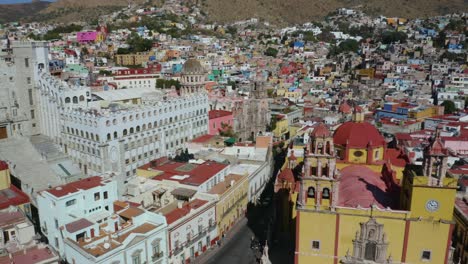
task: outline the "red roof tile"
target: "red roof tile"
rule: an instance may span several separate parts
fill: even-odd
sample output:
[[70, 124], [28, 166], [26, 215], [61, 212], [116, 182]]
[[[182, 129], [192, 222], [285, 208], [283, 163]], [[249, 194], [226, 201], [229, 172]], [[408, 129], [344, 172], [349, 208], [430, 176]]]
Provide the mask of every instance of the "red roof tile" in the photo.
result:
[[48, 248], [47, 247], [43, 248], [33, 247], [35, 248], [26, 249], [24, 253], [24, 251], [19, 251], [13, 254], [12, 258], [14, 264], [15, 263], [28, 263], [32, 264], [37, 263], [43, 263], [47, 261], [56, 257], [56, 255]]
[[196, 143], [203, 143], [209, 140], [215, 136], [216, 135], [211, 135], [205, 134], [207, 135], [203, 135], [196, 138], [191, 141], [191, 142]]
[[[228, 166], [227, 164], [220, 163], [213, 161], [207, 161], [201, 164], [184, 163], [180, 162], [172, 161], [167, 162], [156, 166], [151, 166], [151, 162], [139, 168], [142, 169], [150, 169], [163, 172], [163, 173], [153, 178], [155, 180], [166, 180], [177, 181], [181, 183], [190, 185], [197, 186], [203, 183]], [[183, 176], [187, 175], [190, 177], [175, 179], [172, 177], [176, 175]]]
[[295, 183], [295, 179], [292, 170], [288, 168], [287, 168], [283, 170], [282, 170], [278, 176], [278, 179], [281, 181], [285, 181], [293, 183]]
[[385, 182], [382, 179], [380, 174], [373, 171], [366, 166], [352, 165], [341, 170], [341, 175], [339, 189], [339, 198], [338, 205], [346, 207], [356, 207], [359, 205], [364, 208], [369, 208], [373, 203], [381, 208], [392, 207], [394, 198], [387, 190]]
[[99, 176], [95, 176], [91, 177], [80, 180], [73, 182], [47, 190], [45, 191], [48, 192], [56, 197], [60, 197], [68, 195], [68, 194], [77, 192], [80, 190], [86, 190], [99, 186], [103, 186], [102, 182], [102, 178]]
[[191, 209], [196, 209], [207, 203], [207, 201], [205, 200], [196, 199], [188, 203], [184, 204], [181, 208], [177, 208], [166, 214], [165, 216], [168, 224], [170, 224], [190, 213]]
[[406, 155], [399, 150], [395, 149], [387, 149], [386, 152], [386, 159], [390, 160], [390, 163], [395, 166], [400, 167], [405, 167], [406, 165], [409, 161]]
[[213, 119], [227, 116], [232, 115], [232, 112], [223, 110], [212, 110], [208, 112], [209, 118], [209, 119]]
[[365, 148], [369, 145], [374, 146], [385, 146], [386, 143], [384, 138], [373, 125], [367, 122], [347, 122], [338, 127], [333, 137], [335, 144], [342, 145], [346, 145], [349, 147]]
[[84, 229], [93, 225], [93, 223], [86, 219], [82, 218], [80, 219], [65, 225], [66, 230], [71, 233]]
[[28, 196], [23, 192], [17, 188], [13, 185], [10, 185], [10, 188], [0, 190], [0, 209], [4, 209], [10, 207], [8, 206], [16, 205], [20, 205], [28, 203], [30, 200]]
[[312, 133], [311, 134], [312, 137], [326, 137], [330, 136], [330, 132], [328, 128], [327, 128], [325, 124], [321, 123], [319, 123], [319, 125], [315, 127]]

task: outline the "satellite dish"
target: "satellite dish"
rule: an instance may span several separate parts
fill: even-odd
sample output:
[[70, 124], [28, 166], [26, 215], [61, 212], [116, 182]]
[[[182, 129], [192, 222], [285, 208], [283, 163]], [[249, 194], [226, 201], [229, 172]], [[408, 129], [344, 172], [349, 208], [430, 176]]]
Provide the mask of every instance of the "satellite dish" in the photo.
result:
[[111, 243], [104, 243], [103, 245], [104, 249], [109, 249], [111, 245], [109, 244]]

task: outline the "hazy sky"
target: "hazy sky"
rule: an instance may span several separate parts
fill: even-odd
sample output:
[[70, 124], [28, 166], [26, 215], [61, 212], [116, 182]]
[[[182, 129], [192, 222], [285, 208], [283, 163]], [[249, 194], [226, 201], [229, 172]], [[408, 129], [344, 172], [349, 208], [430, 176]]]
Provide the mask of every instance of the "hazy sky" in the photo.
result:
[[[0, 0], [0, 4], [7, 4], [24, 3], [29, 3], [32, 1], [30, 0]], [[47, 0], [45, 1], [53, 2], [56, 0]]]

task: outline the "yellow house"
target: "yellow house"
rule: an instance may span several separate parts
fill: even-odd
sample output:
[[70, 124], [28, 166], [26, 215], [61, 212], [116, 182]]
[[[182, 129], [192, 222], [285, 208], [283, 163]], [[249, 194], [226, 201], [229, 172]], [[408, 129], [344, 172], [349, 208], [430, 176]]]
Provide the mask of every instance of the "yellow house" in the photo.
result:
[[285, 135], [289, 132], [289, 126], [288, 121], [286, 118], [282, 117], [280, 117], [280, 119], [276, 121], [276, 126], [274, 130], [273, 129], [273, 133], [276, 138], [280, 138]]
[[219, 234], [223, 234], [229, 230], [246, 212], [248, 201], [248, 190], [249, 186], [248, 179], [248, 175], [230, 174], [226, 176], [224, 181], [217, 184], [208, 192], [217, 196], [218, 200], [216, 206], [216, 217], [219, 230]]
[[285, 98], [295, 101], [301, 98], [302, 98], [302, 91], [299, 89], [294, 90], [296, 91], [286, 91], [284, 95]]
[[422, 170], [406, 167], [401, 184], [388, 174], [380, 174], [365, 165], [353, 164], [338, 171], [336, 167], [335, 154], [330, 135], [324, 132], [313, 137], [304, 160], [303, 174], [300, 179], [298, 191], [294, 195], [295, 206], [296, 244], [294, 263], [346, 264], [365, 263], [438, 263], [451, 263], [451, 236], [454, 225], [452, 218], [457, 184], [456, 179], [446, 177], [448, 153], [441, 142], [439, 133], [425, 152]]
[[286, 93], [287, 89], [281, 88], [280, 88], [276, 90], [276, 93], [277, 97], [284, 97]]
[[444, 107], [442, 106], [428, 106], [426, 107], [408, 111], [408, 118], [415, 119], [419, 121], [423, 120], [427, 118], [444, 114]]
[[155, 55], [155, 53], [151, 51], [152, 52], [140, 52], [132, 54], [119, 54], [115, 55], [115, 60], [116, 64], [121, 65], [141, 65], [144, 63], [149, 61], [150, 57]]

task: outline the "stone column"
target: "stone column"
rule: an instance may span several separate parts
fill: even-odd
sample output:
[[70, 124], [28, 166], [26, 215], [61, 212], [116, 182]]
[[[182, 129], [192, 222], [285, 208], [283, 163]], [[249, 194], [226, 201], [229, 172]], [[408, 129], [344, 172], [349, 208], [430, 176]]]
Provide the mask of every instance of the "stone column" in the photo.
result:
[[320, 177], [322, 176], [322, 162], [320, 158], [318, 159], [317, 160], [317, 175], [315, 176]]

